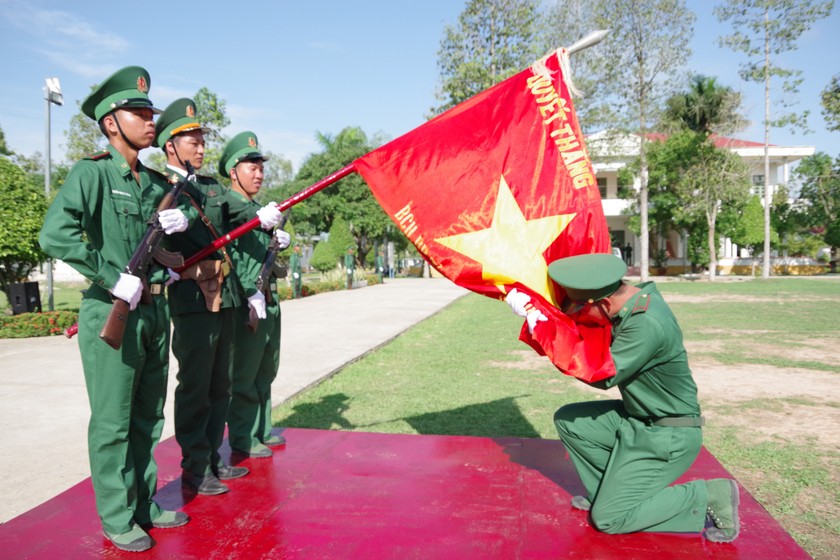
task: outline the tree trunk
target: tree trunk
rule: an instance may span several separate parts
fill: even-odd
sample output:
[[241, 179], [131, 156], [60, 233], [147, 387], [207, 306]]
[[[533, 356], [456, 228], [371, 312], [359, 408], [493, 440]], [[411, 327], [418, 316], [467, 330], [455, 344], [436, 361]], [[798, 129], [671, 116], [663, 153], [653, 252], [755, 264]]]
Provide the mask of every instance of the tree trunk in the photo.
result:
[[642, 283], [648, 281], [649, 275], [648, 271], [649, 267], [649, 234], [648, 211], [648, 166], [646, 156], [645, 127], [646, 126], [645, 115], [645, 108], [644, 99], [640, 103], [639, 137], [640, 143], [639, 149], [640, 167], [640, 190], [639, 194], [640, 216], [640, 279]]
[[770, 215], [771, 199], [769, 191], [770, 180], [769, 173], [770, 111], [770, 61], [769, 24], [769, 8], [765, 7], [764, 33], [765, 43], [765, 62], [764, 66], [765, 78], [765, 103], [764, 130], [765, 134], [764, 145], [764, 217], [765, 221], [764, 226], [764, 250], [762, 272], [762, 278], [766, 279], [770, 277], [770, 241], [771, 237], [770, 230]]
[[709, 278], [710, 282], [714, 282], [716, 277], [716, 268], [717, 264], [716, 251], [715, 235], [716, 213], [716, 209], [714, 209], [707, 215], [708, 231], [708, 245], [710, 257], [709, 270]]

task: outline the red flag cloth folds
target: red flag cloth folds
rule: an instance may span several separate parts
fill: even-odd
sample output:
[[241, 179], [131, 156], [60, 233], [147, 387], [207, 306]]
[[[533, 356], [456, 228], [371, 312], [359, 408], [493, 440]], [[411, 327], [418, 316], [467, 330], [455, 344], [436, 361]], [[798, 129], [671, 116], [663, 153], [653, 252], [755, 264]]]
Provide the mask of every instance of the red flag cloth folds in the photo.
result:
[[531, 302], [550, 319], [538, 325], [532, 337], [524, 325], [520, 338], [550, 359], [563, 372], [590, 382], [614, 375], [608, 329], [582, 330], [557, 308], [565, 294], [547, 275], [547, 265], [557, 259], [572, 255], [611, 251], [609, 237], [596, 181], [556, 52], [532, 67], [484, 91], [354, 162], [355, 169], [365, 180], [382, 207], [433, 267], [458, 285], [487, 296], [501, 299], [514, 287], [532, 296]]

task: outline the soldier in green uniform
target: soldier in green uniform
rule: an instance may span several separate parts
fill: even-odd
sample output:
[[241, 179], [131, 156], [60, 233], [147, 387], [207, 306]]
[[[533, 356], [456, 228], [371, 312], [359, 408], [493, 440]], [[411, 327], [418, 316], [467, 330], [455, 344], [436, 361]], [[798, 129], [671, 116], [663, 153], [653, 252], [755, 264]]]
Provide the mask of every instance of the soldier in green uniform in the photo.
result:
[[[240, 289], [236, 276], [237, 252], [224, 248], [183, 271], [180, 281], [169, 287], [169, 300], [174, 330], [172, 348], [179, 365], [175, 395], [175, 434], [182, 451], [182, 483], [202, 496], [226, 493], [230, 488], [221, 481], [238, 478], [249, 473], [246, 467], [225, 465], [218, 452], [223, 439], [230, 397], [235, 308], [241, 304]], [[184, 188], [181, 206], [190, 221], [189, 228], [182, 233], [171, 236], [169, 248], [180, 252], [187, 258], [254, 215], [252, 207], [210, 177], [199, 176]], [[166, 154], [168, 175], [173, 178], [184, 178], [187, 160], [197, 169], [202, 167], [204, 155], [204, 130], [196, 118], [196, 109], [193, 100], [182, 98], [169, 105], [156, 124], [156, 144]], [[281, 218], [275, 204], [259, 210], [263, 227], [273, 227]]]
[[[168, 528], [186, 524], [190, 518], [183, 512], [166, 511], [153, 501], [157, 484], [157, 468], [153, 453], [161, 435], [168, 374], [169, 340], [169, 311], [162, 291], [168, 272], [154, 265], [146, 276], [152, 301], [138, 305], [142, 290], [141, 279], [122, 272], [149, 226], [148, 222], [166, 191], [166, 179], [143, 166], [137, 155], [154, 141], [154, 108], [148, 96], [150, 77], [144, 68], [133, 66], [123, 68], [102, 82], [82, 103], [82, 113], [96, 121], [110, 143], [106, 151], [87, 157], [74, 165], [45, 218], [40, 237], [41, 246], [49, 256], [65, 261], [91, 281], [82, 303], [79, 318], [79, 343], [91, 413], [88, 431], [89, 456], [97, 509], [106, 537], [120, 550], [143, 551], [154, 543], [143, 527]], [[125, 335], [117, 351], [98, 337], [115, 297], [127, 301], [131, 310], [126, 320]], [[166, 234], [186, 227], [186, 219], [180, 210], [163, 210], [158, 216]]]
[[383, 279], [385, 267], [385, 262], [384, 251], [380, 249], [378, 253], [375, 258], [375, 265], [377, 276], [378, 274], [379, 283], [383, 283]]
[[[708, 516], [712, 524], [704, 535], [712, 542], [732, 542], [739, 534], [738, 487], [733, 479], [699, 480], [673, 486], [673, 482], [688, 470], [702, 447], [702, 422], [696, 389], [678, 322], [652, 282], [631, 286], [622, 281], [627, 268], [623, 261], [607, 254], [571, 256], [551, 263], [548, 275], [567, 292], [561, 309], [577, 323], [612, 327], [611, 352], [617, 375], [592, 385], [601, 389], [617, 386], [623, 399], [577, 403], [564, 406], [555, 413], [554, 422], [588, 494], [572, 498], [573, 507], [590, 511], [592, 523], [599, 530], [614, 534], [641, 531], [680, 532], [701, 532]], [[527, 295], [508, 302], [518, 314], [527, 316], [534, 340], [539, 338], [541, 311], [530, 309]]]
[[354, 278], [355, 264], [355, 259], [354, 250], [352, 246], [347, 248], [347, 252], [344, 257], [344, 264], [346, 272], [346, 289], [351, 289], [353, 285]]
[[292, 282], [293, 298], [296, 299], [300, 298], [302, 294], [302, 283], [301, 248], [299, 244], [295, 243], [292, 254], [290, 257], [291, 281]]
[[[250, 305], [237, 308], [235, 327], [231, 401], [228, 413], [228, 431], [231, 448], [238, 454], [256, 458], [273, 456], [270, 447], [286, 444], [283, 437], [271, 433], [271, 385], [278, 373], [280, 354], [281, 314], [277, 295], [275, 276], [271, 275], [265, 285], [258, 285], [258, 279], [273, 235], [268, 232], [253, 230], [238, 239], [237, 248], [242, 264], [238, 274]], [[240, 197], [256, 211], [261, 207], [252, 198], [259, 192], [264, 176], [263, 163], [267, 158], [260, 151], [256, 135], [247, 130], [235, 136], [226, 146], [220, 159], [219, 171], [222, 176], [230, 178], [233, 195]], [[287, 249], [291, 241], [289, 233], [277, 228], [273, 234], [276, 239], [275, 253]]]

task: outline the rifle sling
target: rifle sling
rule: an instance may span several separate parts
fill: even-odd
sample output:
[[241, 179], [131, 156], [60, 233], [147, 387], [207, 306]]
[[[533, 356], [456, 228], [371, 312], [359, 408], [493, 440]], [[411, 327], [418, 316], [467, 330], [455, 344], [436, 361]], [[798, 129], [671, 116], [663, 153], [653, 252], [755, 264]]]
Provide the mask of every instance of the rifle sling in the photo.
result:
[[[202, 221], [209, 230], [215, 239], [219, 239], [221, 236], [218, 231], [214, 226], [211, 220], [205, 214], [200, 206], [189, 193], [184, 192], [183, 194], [188, 198], [190, 202], [197, 211]], [[231, 271], [235, 270], [225, 246], [223, 246], [219, 249], [222, 254], [226, 264]]]

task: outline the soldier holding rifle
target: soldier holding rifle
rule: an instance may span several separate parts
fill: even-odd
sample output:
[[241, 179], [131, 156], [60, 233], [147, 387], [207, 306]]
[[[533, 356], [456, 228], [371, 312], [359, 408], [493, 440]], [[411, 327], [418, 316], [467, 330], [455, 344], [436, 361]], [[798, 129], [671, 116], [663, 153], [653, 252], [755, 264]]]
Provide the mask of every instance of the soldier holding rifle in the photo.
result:
[[[100, 83], [82, 104], [82, 113], [96, 121], [109, 142], [108, 149], [80, 160], [73, 168], [47, 214], [39, 239], [46, 254], [68, 263], [92, 282], [82, 302], [80, 313], [79, 343], [91, 412], [88, 433], [88, 448], [97, 510], [106, 537], [120, 550], [141, 551], [152, 547], [152, 539], [143, 528], [173, 528], [189, 522], [186, 513], [164, 510], [153, 500], [157, 484], [157, 467], [153, 454], [164, 424], [163, 409], [167, 384], [169, 348], [169, 315], [162, 285], [176, 277], [157, 264], [136, 276], [122, 272], [149, 228], [160, 227], [168, 234], [186, 228], [187, 220], [179, 209], [155, 211], [166, 191], [166, 180], [139, 162], [138, 153], [152, 144], [155, 134], [153, 117], [156, 111], [148, 96], [150, 76], [142, 67], [125, 67]], [[115, 349], [98, 336], [116, 298], [127, 302], [130, 311], [124, 319], [125, 333]], [[148, 294], [138, 307], [146, 283]]]
[[[242, 265], [237, 272], [250, 305], [238, 307], [235, 325], [231, 402], [228, 414], [229, 442], [234, 452], [251, 457], [271, 457], [271, 447], [285, 444], [285, 438], [271, 433], [271, 385], [277, 374], [280, 356], [281, 312], [277, 298], [276, 282], [272, 272], [276, 253], [288, 248], [291, 240], [289, 234], [278, 228], [273, 235], [259, 230], [252, 230], [238, 239], [236, 246]], [[268, 158], [260, 152], [256, 135], [247, 130], [235, 136], [226, 146], [220, 159], [219, 170], [221, 175], [230, 178], [233, 196], [239, 196], [256, 210], [260, 207], [252, 198], [258, 193], [263, 181], [263, 162]]]
[[[229, 404], [234, 333], [238, 326], [234, 324], [235, 310], [242, 303], [236, 271], [239, 265], [238, 252], [224, 248], [181, 271], [181, 280], [169, 287], [169, 300], [174, 330], [172, 348], [179, 365], [174, 411], [176, 439], [182, 451], [182, 483], [200, 495], [216, 495], [228, 492], [230, 488], [221, 481], [243, 477], [249, 472], [246, 467], [226, 465], [217, 452], [222, 443]], [[185, 187], [181, 208], [190, 220], [188, 229], [169, 238], [169, 248], [189, 257], [236, 226], [255, 216], [255, 208], [210, 177], [200, 176]], [[196, 108], [193, 100], [182, 98], [171, 103], [158, 120], [156, 127], [156, 145], [164, 151], [167, 161], [167, 172], [170, 178], [179, 179], [186, 175], [185, 162], [190, 160], [197, 170], [202, 166], [204, 155], [204, 129], [196, 118]], [[281, 214], [274, 204], [256, 210], [263, 227], [270, 228], [279, 222]]]

